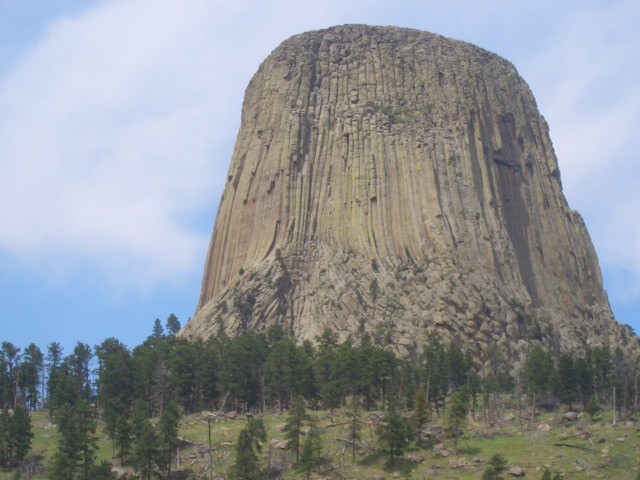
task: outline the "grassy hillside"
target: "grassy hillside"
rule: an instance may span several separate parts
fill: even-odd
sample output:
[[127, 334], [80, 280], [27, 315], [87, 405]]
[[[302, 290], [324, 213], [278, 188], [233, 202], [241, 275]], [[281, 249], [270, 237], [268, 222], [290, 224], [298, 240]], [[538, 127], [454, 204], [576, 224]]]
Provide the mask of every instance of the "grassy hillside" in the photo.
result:
[[[525, 419], [520, 421], [514, 413], [507, 412], [500, 426], [489, 429], [484, 423], [468, 421], [463, 438], [459, 439], [457, 452], [453, 450], [453, 440], [447, 437], [437, 420], [424, 430], [428, 435], [421, 448], [412, 444], [404, 458], [391, 468], [384, 468], [384, 459], [362, 444], [357, 450], [355, 464], [351, 459], [351, 447], [341, 440], [348, 438], [345, 413], [338, 410], [332, 423], [329, 414], [322, 412], [311, 412], [318, 416], [324, 442], [323, 451], [327, 459], [322, 471], [313, 476], [329, 478], [379, 479], [383, 478], [448, 479], [480, 479], [490, 457], [496, 453], [502, 454], [512, 466], [524, 467], [528, 479], [540, 479], [545, 466], [569, 479], [635, 479], [638, 471], [640, 438], [636, 424], [620, 422], [613, 426], [610, 412], [603, 413], [592, 422], [585, 416], [575, 421], [562, 420], [560, 414], [547, 413], [537, 417], [535, 426]], [[180, 473], [174, 478], [208, 478], [209, 450], [209, 424], [210, 420], [214, 478], [223, 478], [234, 459], [234, 446], [239, 433], [246, 422], [244, 417], [227, 418], [214, 414], [201, 413], [182, 418], [179, 435], [184, 439], [180, 452]], [[58, 437], [56, 429], [44, 412], [34, 412], [32, 416], [33, 431], [35, 435], [31, 457], [32, 463], [40, 465], [40, 473], [32, 478], [46, 479], [46, 469], [55, 450]], [[284, 435], [282, 429], [286, 416], [271, 414], [263, 416], [269, 437], [263, 448], [263, 464], [271, 464], [272, 472], [293, 462], [294, 454], [281, 448]], [[376, 448], [375, 428], [381, 417], [380, 412], [364, 412], [363, 417], [362, 438], [369, 447]], [[112, 454], [110, 440], [100, 431], [99, 458], [110, 459]], [[279, 476], [286, 478], [302, 478], [303, 474], [292, 468], [285, 468]], [[0, 472], [0, 479], [15, 479], [15, 472]], [[585, 433], [585, 429], [590, 432], [595, 452]], [[432, 448], [441, 442], [444, 448]]]

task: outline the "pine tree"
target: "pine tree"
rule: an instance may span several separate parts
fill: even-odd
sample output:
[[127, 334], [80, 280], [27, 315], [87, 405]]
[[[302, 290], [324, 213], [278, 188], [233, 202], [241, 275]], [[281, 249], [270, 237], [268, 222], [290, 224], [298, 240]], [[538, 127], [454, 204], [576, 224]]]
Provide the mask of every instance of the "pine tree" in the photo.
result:
[[50, 475], [50, 480], [91, 480], [91, 475], [95, 465], [97, 446], [97, 438], [95, 434], [96, 423], [88, 406], [81, 401], [73, 406], [65, 405], [59, 409], [56, 415], [56, 421], [60, 435], [58, 447], [53, 459], [53, 470]]
[[124, 465], [132, 447], [132, 431], [131, 426], [127, 418], [123, 416], [117, 420], [115, 434], [115, 446], [119, 449], [119, 453], [121, 465]]
[[586, 406], [593, 390], [593, 369], [585, 357], [580, 357], [575, 360], [575, 366], [577, 389], [584, 408]]
[[427, 402], [435, 408], [436, 414], [439, 415], [440, 407], [444, 401], [447, 389], [448, 367], [445, 355], [445, 349], [439, 336], [433, 332], [427, 335], [427, 342], [422, 353], [421, 357], [424, 368], [423, 377], [423, 383], [426, 384]]
[[241, 335], [232, 341], [227, 341], [222, 350], [220, 370], [220, 389], [229, 392], [230, 398], [235, 398], [237, 402], [243, 402], [248, 409], [261, 403], [263, 390], [261, 381], [265, 367], [265, 359], [268, 353], [265, 335], [250, 331]]
[[262, 452], [262, 443], [266, 442], [267, 436], [266, 432], [266, 428], [264, 422], [261, 418], [247, 417], [247, 428], [251, 436], [252, 440], [252, 447], [258, 454]]
[[539, 347], [535, 347], [529, 353], [525, 361], [523, 368], [523, 376], [528, 388], [528, 393], [530, 397], [536, 396], [539, 402], [548, 390], [555, 370], [552, 359], [549, 354]]
[[260, 469], [259, 454], [262, 449], [261, 442], [266, 442], [266, 431], [264, 423], [261, 419], [257, 419], [250, 417], [247, 422], [247, 424], [240, 433], [236, 446], [236, 457], [235, 462], [230, 469], [229, 475], [232, 480], [256, 480], [265, 478]]
[[322, 404], [324, 408], [329, 408], [331, 416], [331, 421], [333, 424], [335, 409], [340, 405], [342, 394], [340, 386], [339, 380], [333, 379], [323, 384], [320, 389], [320, 397], [322, 400]]
[[416, 392], [414, 401], [415, 405], [414, 422], [417, 434], [417, 443], [419, 444], [421, 440], [422, 429], [428, 420], [428, 407], [425, 389], [421, 384]]
[[375, 278], [371, 281], [370, 286], [370, 293], [374, 304], [376, 303], [380, 290], [378, 282], [376, 278]]
[[408, 426], [397, 411], [394, 402], [390, 402], [383, 422], [379, 425], [377, 429], [379, 449], [381, 453], [387, 457], [387, 465], [391, 466], [395, 464], [396, 459], [403, 456], [410, 439], [410, 430]]
[[354, 395], [351, 399], [347, 413], [347, 416], [349, 423], [348, 439], [352, 442], [352, 463], [355, 463], [356, 442], [361, 439], [360, 433], [361, 427], [360, 410], [361, 412], [360, 398]]
[[592, 422], [594, 421], [594, 417], [601, 411], [601, 408], [599, 404], [595, 398], [591, 398], [588, 403], [585, 409], [585, 412], [589, 415]]
[[451, 430], [454, 441], [454, 447], [457, 451], [457, 440], [465, 423], [468, 406], [466, 396], [460, 391], [456, 391], [451, 395], [447, 409], [447, 414], [446, 418], [447, 424]]
[[36, 410], [40, 400], [40, 394], [41, 376], [44, 366], [44, 357], [42, 351], [32, 342], [24, 351], [22, 362], [19, 366], [18, 381], [18, 387], [25, 404], [28, 410]]
[[180, 323], [177, 317], [172, 313], [173, 314], [170, 314], [166, 321], [166, 327], [167, 335], [172, 336], [173, 336], [178, 333], [181, 327]]
[[333, 422], [335, 408], [339, 406], [342, 399], [344, 377], [341, 364], [341, 359], [337, 347], [337, 334], [327, 329], [321, 335], [316, 337], [317, 351], [313, 362], [315, 370], [315, 377], [323, 407], [330, 410], [332, 423]]
[[322, 441], [320, 431], [318, 428], [316, 419], [312, 418], [310, 420], [310, 427], [303, 440], [300, 449], [300, 458], [297, 467], [305, 473], [307, 480], [309, 480], [312, 472], [319, 464], [322, 458], [321, 452], [322, 450]]
[[115, 453], [118, 422], [123, 418], [127, 418], [130, 413], [130, 407], [133, 400], [134, 390], [133, 380], [134, 376], [131, 355], [127, 347], [115, 338], [108, 338], [94, 349], [99, 362], [97, 383], [98, 391], [97, 399], [105, 417], [105, 429], [108, 435], [112, 440], [112, 449]]
[[9, 420], [9, 415], [7, 410], [2, 410], [0, 413], [0, 467], [10, 461], [11, 454], [10, 447]]
[[571, 411], [572, 408], [572, 403], [578, 392], [578, 384], [576, 366], [573, 356], [569, 354], [562, 354], [558, 360], [557, 379], [555, 386], [555, 391], [561, 402], [566, 403]]
[[52, 342], [47, 349], [46, 365], [47, 367], [47, 382], [46, 386], [47, 392], [47, 403], [49, 410], [49, 414], [50, 418], [53, 418], [54, 412], [60, 404], [59, 400], [56, 395], [56, 389], [60, 373], [60, 365], [62, 361], [62, 356], [63, 350], [61, 346], [58, 342]]
[[507, 461], [501, 454], [497, 453], [491, 457], [487, 463], [488, 465], [484, 472], [483, 471], [482, 480], [502, 480], [505, 478], [501, 475], [507, 470]]
[[151, 337], [157, 339], [163, 338], [164, 336], [164, 330], [161, 322], [159, 318], [155, 318], [154, 324]]
[[18, 386], [17, 381], [18, 365], [20, 358], [20, 349], [10, 342], [4, 341], [0, 343], [0, 408], [14, 408], [16, 405]]
[[265, 378], [267, 389], [270, 395], [277, 397], [282, 411], [283, 406], [287, 403], [288, 399], [298, 395], [313, 395], [313, 387], [315, 383], [313, 377], [313, 368], [310, 357], [304, 347], [297, 346], [293, 338], [285, 338], [275, 342], [272, 346], [264, 364]]
[[18, 405], [14, 410], [13, 415], [9, 416], [8, 425], [9, 441], [13, 455], [13, 459], [18, 463], [22, 462], [26, 455], [31, 449], [31, 445], [34, 435], [31, 430], [32, 428], [30, 416], [26, 409]]
[[97, 465], [93, 468], [90, 476], [91, 480], [115, 480], [115, 475], [112, 471], [111, 466], [107, 461], [103, 460]]
[[302, 429], [305, 421], [308, 420], [308, 416], [306, 412], [302, 398], [298, 396], [294, 398], [289, 410], [285, 426], [285, 438], [289, 441], [287, 448], [296, 452], [296, 464], [299, 460], [300, 454], [300, 437], [302, 433]]
[[[140, 407], [144, 404], [144, 408], [137, 408], [138, 412], [145, 409], [155, 412], [161, 412], [167, 395], [167, 358], [169, 355], [168, 349], [165, 339], [160, 339], [148, 337], [143, 344], [135, 348], [132, 353], [132, 369], [135, 373], [133, 382], [136, 401], [135, 403], [141, 402]], [[146, 419], [151, 415], [151, 411], [146, 412]]]
[[232, 480], [256, 480], [262, 478], [262, 474], [260, 470], [259, 460], [257, 455], [253, 449], [253, 439], [247, 427], [240, 432], [236, 446], [236, 456], [235, 463], [230, 467], [229, 475]]
[[134, 430], [135, 442], [132, 454], [132, 463], [135, 471], [142, 479], [151, 480], [158, 472], [155, 461], [158, 456], [159, 447], [158, 446], [158, 436], [153, 426], [146, 420], [136, 422]]
[[161, 470], [168, 476], [171, 472], [171, 466], [173, 453], [177, 447], [178, 425], [179, 427], [180, 416], [174, 403], [170, 403], [164, 409], [158, 423], [158, 458], [157, 463]]
[[499, 478], [493, 468], [489, 466], [484, 470], [482, 475], [481, 480], [499, 480]]

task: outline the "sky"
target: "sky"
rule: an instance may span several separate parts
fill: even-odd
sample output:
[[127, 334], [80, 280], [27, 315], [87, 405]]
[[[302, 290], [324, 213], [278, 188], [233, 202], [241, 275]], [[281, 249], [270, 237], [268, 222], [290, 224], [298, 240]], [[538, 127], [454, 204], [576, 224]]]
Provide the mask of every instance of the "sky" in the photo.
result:
[[318, 2], [251, 0], [0, 0], [0, 339], [24, 348], [33, 341], [44, 350], [53, 340], [62, 344], [68, 354], [79, 340], [92, 346], [114, 336], [133, 349], [150, 334], [155, 319], [175, 314], [183, 324], [193, 315], [198, 299], [206, 252], [239, 124], [244, 89], [264, 58], [285, 39], [300, 32], [348, 23], [413, 27], [473, 43], [509, 59], [529, 84], [548, 123], [561, 170], [564, 192], [572, 208], [582, 213], [599, 256], [607, 292], [617, 319], [640, 332], [640, 129], [640, 3], [636, 0], [582, 1], [430, 0], [325, 0]]

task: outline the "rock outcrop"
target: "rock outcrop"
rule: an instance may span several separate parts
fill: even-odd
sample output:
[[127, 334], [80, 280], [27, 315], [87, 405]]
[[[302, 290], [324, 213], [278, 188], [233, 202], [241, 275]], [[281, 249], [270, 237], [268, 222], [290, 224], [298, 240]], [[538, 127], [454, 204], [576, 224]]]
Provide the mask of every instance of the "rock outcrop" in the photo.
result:
[[300, 34], [285, 41], [262, 63], [246, 91], [240, 127], [205, 266], [201, 297], [195, 316], [180, 334], [202, 338], [221, 330], [233, 334], [248, 329], [264, 330], [276, 323], [284, 324], [300, 339], [311, 339], [329, 327], [344, 337], [368, 332], [378, 342], [394, 346], [402, 356], [420, 347], [429, 331], [463, 342], [481, 358], [489, 344], [502, 344], [510, 352], [521, 353], [536, 344], [567, 351], [607, 343], [637, 347], [637, 338], [614, 320], [603, 286], [597, 257], [581, 216], [569, 208], [562, 192], [560, 174], [547, 126], [526, 83], [507, 60], [475, 46], [418, 30], [350, 25]]

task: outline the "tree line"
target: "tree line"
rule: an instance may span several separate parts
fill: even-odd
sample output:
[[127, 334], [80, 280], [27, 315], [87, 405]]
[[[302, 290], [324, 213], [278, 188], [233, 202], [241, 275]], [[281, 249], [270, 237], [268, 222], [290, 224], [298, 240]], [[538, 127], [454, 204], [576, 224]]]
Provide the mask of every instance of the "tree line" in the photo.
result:
[[[332, 410], [347, 405], [350, 398], [358, 398], [365, 410], [380, 409], [384, 411], [412, 410], [423, 425], [433, 415], [444, 418], [455, 407], [490, 422], [497, 417], [503, 399], [530, 403], [534, 408], [581, 405], [586, 410], [614, 404], [620, 417], [636, 415], [638, 403], [638, 361], [606, 346], [586, 348], [582, 354], [558, 353], [532, 347], [521, 367], [515, 372], [507, 353], [495, 345], [489, 347], [481, 364], [457, 342], [444, 342], [436, 335], [429, 335], [422, 351], [407, 359], [398, 359], [392, 351], [374, 343], [367, 333], [339, 342], [337, 334], [328, 330], [314, 340], [299, 343], [279, 324], [264, 333], [249, 331], [233, 339], [221, 334], [193, 342], [176, 336], [181, 324], [173, 314], [163, 323], [156, 319], [151, 335], [133, 350], [112, 337], [93, 347], [79, 342], [67, 356], [57, 341], [46, 346], [46, 353], [33, 343], [23, 350], [6, 341], [0, 343], [0, 464], [18, 464], [29, 450], [31, 437], [28, 410], [45, 409], [56, 424], [62, 437], [53, 461], [51, 479], [110, 478], [107, 465], [96, 463], [97, 440], [96, 422], [101, 421], [112, 443], [113, 455], [132, 465], [143, 479], [170, 473], [180, 415], [214, 409], [258, 413], [293, 410], [297, 399], [304, 399], [308, 407]], [[452, 419], [451, 429], [458, 429]], [[152, 425], [150, 418], [160, 419]]]

